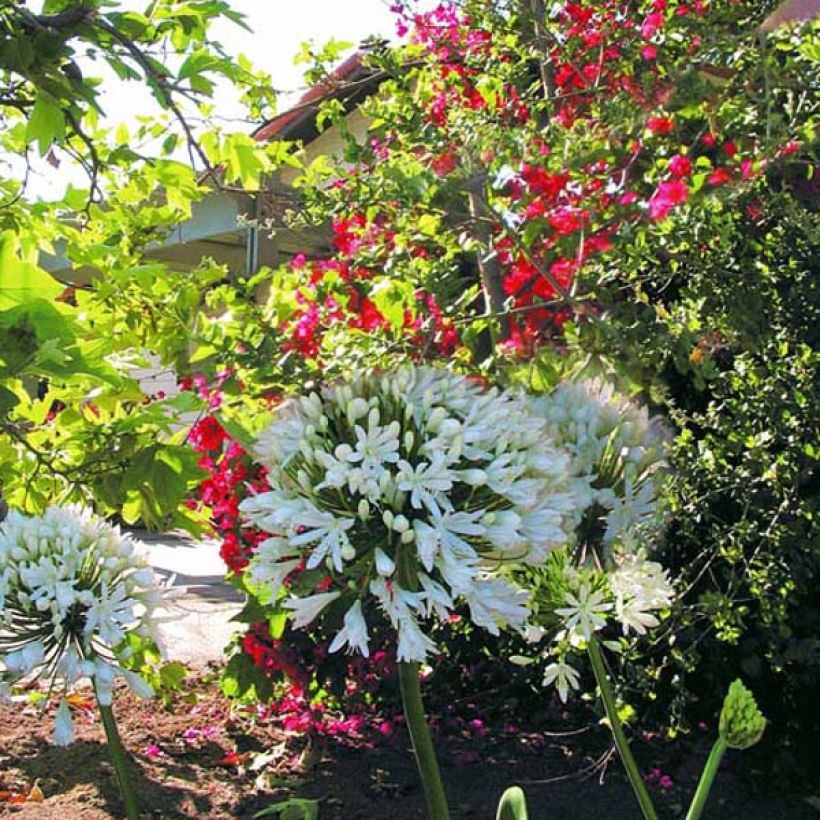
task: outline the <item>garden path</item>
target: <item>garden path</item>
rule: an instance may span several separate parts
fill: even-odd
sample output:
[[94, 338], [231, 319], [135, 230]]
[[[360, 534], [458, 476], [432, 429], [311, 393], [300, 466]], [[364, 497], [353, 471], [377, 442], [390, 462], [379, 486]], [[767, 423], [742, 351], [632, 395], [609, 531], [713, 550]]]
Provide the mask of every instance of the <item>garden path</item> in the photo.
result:
[[211, 661], [221, 660], [226, 646], [231, 638], [241, 627], [230, 619], [242, 608], [242, 597], [225, 580], [225, 565], [219, 555], [219, 543], [212, 540], [197, 540], [184, 534], [171, 533], [159, 534], [136, 530], [132, 535], [143, 544], [150, 564], [162, 579], [173, 578], [172, 585], [179, 593], [160, 613], [163, 620], [160, 631], [170, 660], [180, 661], [190, 666], [201, 666]]

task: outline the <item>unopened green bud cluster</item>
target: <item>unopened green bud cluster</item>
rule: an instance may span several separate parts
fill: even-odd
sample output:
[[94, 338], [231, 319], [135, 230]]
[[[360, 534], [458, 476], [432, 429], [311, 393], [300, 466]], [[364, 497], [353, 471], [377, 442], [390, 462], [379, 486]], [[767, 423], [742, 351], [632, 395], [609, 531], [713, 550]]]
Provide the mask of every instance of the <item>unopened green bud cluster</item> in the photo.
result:
[[765, 728], [766, 721], [759, 709], [751, 692], [738, 678], [731, 685], [725, 698], [719, 721], [719, 734], [730, 748], [739, 749], [746, 749], [756, 744], [761, 738]]

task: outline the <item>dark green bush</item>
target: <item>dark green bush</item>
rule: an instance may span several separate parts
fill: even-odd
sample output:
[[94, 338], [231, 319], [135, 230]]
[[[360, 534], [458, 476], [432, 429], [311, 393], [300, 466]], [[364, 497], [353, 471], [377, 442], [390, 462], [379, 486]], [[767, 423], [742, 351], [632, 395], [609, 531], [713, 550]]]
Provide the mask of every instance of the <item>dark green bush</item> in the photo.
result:
[[808, 775], [820, 771], [820, 532], [818, 521], [820, 434], [820, 272], [818, 248], [818, 172], [804, 162], [769, 170], [769, 176], [717, 212], [696, 209], [661, 243], [634, 249], [630, 264], [609, 272], [608, 321], [580, 329], [579, 344], [638, 376], [657, 403], [665, 407], [678, 431], [671, 448], [670, 523], [661, 559], [680, 580], [683, 607], [630, 676], [657, 704], [693, 719], [713, 717], [729, 681], [741, 675], [757, 695], [770, 726], [760, 752], [775, 755], [786, 771]]

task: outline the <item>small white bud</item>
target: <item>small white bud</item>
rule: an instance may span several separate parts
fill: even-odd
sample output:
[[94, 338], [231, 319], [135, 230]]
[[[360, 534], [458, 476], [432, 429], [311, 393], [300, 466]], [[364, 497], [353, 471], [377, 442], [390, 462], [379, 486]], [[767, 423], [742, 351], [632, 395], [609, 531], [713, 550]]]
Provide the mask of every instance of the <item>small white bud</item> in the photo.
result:
[[463, 451], [463, 437], [459, 434], [455, 436], [455, 437], [450, 448], [449, 454], [452, 459], [455, 460], [459, 459], [462, 455]]
[[388, 529], [392, 529], [394, 520], [394, 515], [391, 510], [388, 509], [383, 512], [382, 518], [384, 523]]
[[428, 431], [433, 432], [437, 432], [439, 428], [446, 418], [447, 416], [447, 411], [442, 407], [435, 407], [429, 415], [426, 426]]
[[409, 529], [410, 525], [408, 519], [403, 515], [400, 514], [394, 517], [392, 528], [393, 530], [399, 533], [404, 533]]
[[375, 553], [375, 563], [378, 574], [384, 577], [391, 576], [395, 570], [395, 563], [386, 553], [379, 548], [376, 548]]
[[350, 543], [343, 545], [340, 551], [341, 558], [346, 561], [349, 561], [354, 559], [356, 555], [356, 550]]
[[357, 510], [358, 516], [363, 520], [367, 520], [370, 515], [370, 505], [366, 499], [360, 499]]
[[357, 397], [350, 402], [347, 406], [347, 418], [350, 425], [353, 426], [357, 420], [365, 416], [368, 411], [368, 404], [363, 398]]
[[412, 430], [408, 429], [405, 433], [403, 438], [405, 450], [409, 452], [412, 450], [415, 440], [415, 436]]
[[402, 544], [407, 544], [412, 543], [415, 539], [415, 530], [409, 529], [401, 533], [400, 540]]
[[392, 477], [388, 471], [384, 471], [381, 475], [378, 482], [380, 490], [385, 495], [392, 491], [393, 487], [393, 481]]

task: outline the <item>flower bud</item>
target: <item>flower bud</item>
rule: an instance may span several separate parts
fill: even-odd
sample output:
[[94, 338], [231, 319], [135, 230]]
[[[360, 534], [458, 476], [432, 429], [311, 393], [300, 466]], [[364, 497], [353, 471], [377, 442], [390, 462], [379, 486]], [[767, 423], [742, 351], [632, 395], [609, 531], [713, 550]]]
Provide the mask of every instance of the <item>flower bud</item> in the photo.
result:
[[449, 453], [451, 459], [455, 461], [461, 457], [463, 453], [463, 437], [458, 433], [453, 440]]
[[415, 441], [415, 436], [412, 430], [408, 429], [405, 433], [403, 438], [405, 450], [409, 453], [412, 449]]
[[751, 747], [759, 741], [764, 731], [766, 722], [756, 703], [753, 695], [744, 685], [740, 679], [736, 679], [730, 686], [729, 691], [725, 697], [719, 721], [719, 731], [720, 735], [729, 747], [740, 750]]
[[385, 525], [388, 529], [392, 529], [394, 521], [394, 515], [392, 511], [388, 509], [383, 512], [382, 518]]
[[447, 411], [442, 407], [435, 407], [431, 412], [427, 421], [426, 427], [429, 432], [437, 432], [447, 416]]
[[481, 486], [487, 483], [488, 477], [486, 471], [479, 469], [467, 469], [459, 472], [460, 479], [465, 483], [472, 486]]
[[370, 506], [366, 499], [360, 499], [357, 510], [358, 516], [364, 521], [368, 519], [370, 515]]
[[410, 528], [410, 524], [407, 518], [403, 515], [399, 514], [400, 515], [395, 516], [392, 526], [393, 530], [399, 533], [404, 533]]
[[415, 530], [409, 529], [401, 533], [400, 540], [401, 544], [407, 544], [412, 543], [415, 539]]
[[363, 398], [357, 397], [350, 402], [347, 406], [347, 419], [350, 425], [353, 426], [357, 420], [365, 416], [368, 411], [368, 404]]
[[367, 418], [368, 424], [368, 428], [371, 429], [379, 425], [380, 419], [380, 413], [378, 407], [374, 407], [370, 409]]
[[348, 544], [343, 545], [340, 551], [341, 558], [346, 561], [352, 561], [356, 556], [356, 550], [351, 544], [347, 543]]
[[388, 471], [384, 471], [381, 475], [378, 482], [379, 488], [384, 495], [390, 494], [394, 486], [392, 477]]
[[395, 572], [395, 563], [386, 553], [379, 548], [376, 548], [375, 553], [375, 564], [378, 574], [384, 577], [389, 577]]

